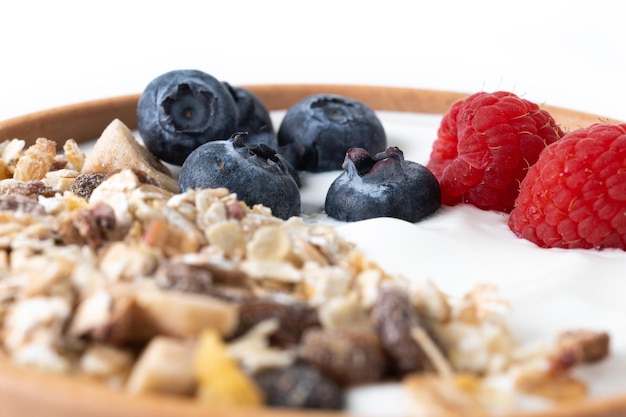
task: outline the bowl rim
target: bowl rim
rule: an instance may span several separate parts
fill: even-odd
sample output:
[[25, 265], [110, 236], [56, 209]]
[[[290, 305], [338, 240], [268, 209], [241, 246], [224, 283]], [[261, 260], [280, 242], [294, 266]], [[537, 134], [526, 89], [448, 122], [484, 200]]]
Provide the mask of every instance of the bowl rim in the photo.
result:
[[[253, 414], [264, 417], [308, 417], [313, 413], [305, 411], [265, 408], [252, 410], [207, 408], [188, 400], [154, 395], [132, 396], [79, 377], [49, 374], [19, 367], [2, 358], [0, 362], [0, 415], [17, 417], [36, 416], [44, 412], [51, 417], [75, 415], [130, 417], [149, 415], [156, 417], [197, 417], [209, 415], [217, 417], [236, 417]], [[102, 98], [48, 109], [0, 121], [0, 140], [19, 138], [31, 145], [38, 137], [45, 137], [61, 144], [70, 137], [80, 143], [97, 138], [113, 119], [119, 119], [132, 129], [137, 127], [136, 108], [140, 93]], [[454, 102], [470, 95], [470, 93], [403, 87], [333, 84], [261, 84], [257, 85], [241, 85], [258, 96], [270, 111], [286, 110], [298, 101], [310, 95], [319, 93], [336, 94], [362, 101], [374, 110], [434, 114], [444, 114]], [[584, 417], [615, 416], [626, 414], [626, 393], [620, 395], [586, 400], [580, 403], [557, 406], [547, 411], [537, 413], [514, 412], [507, 417]], [[547, 105], [540, 105], [549, 112], [566, 132], [598, 122], [621, 123], [598, 115]], [[347, 412], [315, 412], [323, 417], [346, 416]]]

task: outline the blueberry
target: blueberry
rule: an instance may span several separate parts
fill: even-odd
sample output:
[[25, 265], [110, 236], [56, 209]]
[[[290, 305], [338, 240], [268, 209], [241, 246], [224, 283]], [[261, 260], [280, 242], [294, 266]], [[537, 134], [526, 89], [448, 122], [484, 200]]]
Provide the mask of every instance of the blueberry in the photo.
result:
[[214, 77], [199, 70], [174, 70], [163, 74], [152, 80], [144, 90], [140, 97], [137, 108], [138, 130], [147, 148], [156, 156], [164, 161], [181, 166], [185, 159], [195, 148], [209, 141], [228, 139], [236, 130], [238, 116], [236, 104], [227, 88]]
[[379, 217], [392, 217], [416, 223], [438, 210], [441, 205], [441, 192], [439, 183], [433, 173], [421, 164], [405, 160], [402, 151], [396, 147], [390, 147], [373, 157], [363, 148], [353, 148], [346, 152], [343, 166], [344, 170], [332, 183], [326, 195], [325, 206], [326, 214], [338, 220], [350, 222]]
[[244, 143], [245, 133], [235, 133], [230, 139], [207, 142], [192, 151], [182, 165], [179, 177], [179, 185], [181, 192], [191, 189], [224, 187], [237, 194], [238, 198], [250, 206], [257, 204], [262, 204], [270, 208], [275, 216], [284, 219], [299, 215], [301, 211], [301, 201], [298, 185], [289, 172], [286, 161], [272, 148], [263, 143], [249, 146]]
[[246, 88], [233, 86], [224, 81], [225, 88], [227, 88], [234, 100], [238, 110], [238, 122], [236, 131], [249, 133], [245, 139], [245, 144], [255, 144], [264, 143], [276, 149], [278, 145], [276, 134], [269, 111], [259, 97]]
[[292, 158], [286, 156], [296, 169], [314, 172], [324, 172], [334, 170], [340, 170], [346, 151], [351, 148], [363, 148], [372, 154], [384, 151], [387, 146], [387, 140], [383, 126], [374, 111], [361, 102], [353, 99], [337, 95], [327, 94], [317, 94], [308, 97], [291, 106], [287, 111], [279, 127], [277, 135], [279, 147], [287, 147], [294, 144], [299, 145], [303, 148], [302, 152], [291, 152]]

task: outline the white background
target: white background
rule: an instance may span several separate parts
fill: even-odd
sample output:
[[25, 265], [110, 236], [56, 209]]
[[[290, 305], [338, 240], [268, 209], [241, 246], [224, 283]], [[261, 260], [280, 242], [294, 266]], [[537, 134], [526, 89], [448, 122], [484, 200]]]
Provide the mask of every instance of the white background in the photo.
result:
[[232, 84], [277, 83], [338, 83], [410, 86], [467, 92], [509, 90], [533, 101], [571, 108], [626, 121], [626, 81], [626, 25], [615, 1], [563, 1], [535, 0], [520, 2], [494, 1], [343, 1], [339, 0], [289, 1], [121, 1], [91, 2], [51, 1], [3, 1], [0, 7], [0, 120], [59, 105], [116, 95], [141, 92], [150, 80], [164, 72], [180, 68], [198, 68]]

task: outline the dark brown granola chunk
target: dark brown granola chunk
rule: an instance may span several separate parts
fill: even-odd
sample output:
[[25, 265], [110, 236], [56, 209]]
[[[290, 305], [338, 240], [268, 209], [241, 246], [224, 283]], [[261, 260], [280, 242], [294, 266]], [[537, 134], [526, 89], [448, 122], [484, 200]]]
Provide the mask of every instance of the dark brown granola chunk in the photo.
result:
[[383, 346], [390, 358], [391, 366], [400, 377], [413, 372], [430, 371], [434, 368], [427, 355], [412, 336], [411, 330], [416, 327], [421, 327], [420, 321], [417, 312], [411, 303], [408, 297], [400, 288], [394, 287], [381, 288], [372, 312], [372, 321]]
[[306, 329], [320, 325], [317, 310], [312, 306], [304, 302], [296, 301], [279, 301], [275, 299], [265, 298], [253, 298], [255, 299], [243, 300], [239, 308], [239, 325], [236, 335], [241, 335], [245, 333], [257, 324], [268, 319], [275, 318], [279, 320], [279, 328], [270, 336], [270, 342], [276, 346], [287, 346], [297, 344]]
[[49, 197], [53, 197], [60, 190], [47, 186], [44, 182], [37, 180], [34, 181], [18, 182], [2, 187], [1, 193], [8, 195], [19, 195], [31, 198], [36, 200], [38, 196]]
[[100, 203], [92, 207], [87, 208], [74, 211], [62, 220], [59, 230], [60, 235], [66, 244], [87, 244], [93, 248], [99, 248], [107, 239], [108, 232], [114, 230], [116, 223], [116, 218], [113, 210], [108, 204]]
[[607, 357], [610, 351], [610, 337], [608, 333], [581, 329], [562, 332], [558, 338], [556, 347], [551, 357], [550, 368], [553, 373], [557, 373], [565, 371], [579, 363], [586, 363], [599, 361]]
[[350, 386], [381, 381], [387, 370], [387, 359], [377, 336], [372, 330], [343, 328], [333, 329], [325, 329], [317, 328], [307, 330], [303, 336], [299, 352], [301, 359], [317, 368], [322, 373], [342, 386]]
[[10, 194], [8, 195], [0, 195], [0, 211], [10, 211], [27, 213], [37, 215], [43, 215], [45, 212], [45, 208], [34, 199], [18, 194]]
[[336, 383], [322, 375], [318, 370], [306, 364], [297, 363], [289, 367], [263, 371], [255, 375], [254, 379], [264, 395], [266, 405], [280, 407], [308, 409], [320, 409], [335, 410], [343, 408], [344, 400], [342, 390]]
[[205, 268], [188, 264], [180, 261], [166, 261], [162, 266], [161, 273], [156, 280], [157, 284], [163, 288], [178, 291], [196, 293], [210, 294], [213, 290], [213, 276], [211, 272]]

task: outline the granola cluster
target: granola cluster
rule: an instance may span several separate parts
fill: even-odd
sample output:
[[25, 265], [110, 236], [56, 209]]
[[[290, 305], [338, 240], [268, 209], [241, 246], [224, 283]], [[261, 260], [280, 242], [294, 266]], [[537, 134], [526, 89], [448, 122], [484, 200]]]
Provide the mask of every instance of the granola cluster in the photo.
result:
[[[471, 406], [483, 409], [489, 401], [484, 381], [503, 374], [512, 379], [520, 391], [555, 399], [574, 399], [586, 394], [585, 385], [569, 376], [569, 370], [579, 363], [604, 359], [609, 353], [609, 335], [587, 331], [567, 332], [550, 347], [526, 354], [505, 325], [505, 305], [493, 288], [481, 286], [458, 301], [447, 296], [430, 283], [388, 274], [327, 225], [306, 223], [302, 218], [278, 219], [264, 206], [247, 206], [225, 189], [206, 189], [178, 193], [122, 123], [116, 120], [107, 129], [87, 156], [71, 138], [58, 153], [55, 141], [40, 139], [27, 149], [19, 138], [0, 143], [0, 345], [3, 356], [14, 363], [69, 374], [79, 373], [128, 392], [187, 396], [213, 405], [266, 405], [314, 408], [342, 408], [346, 388], [391, 380], [400, 381], [428, 410], [461, 410]], [[126, 151], [114, 157], [102, 150], [112, 146]]]

